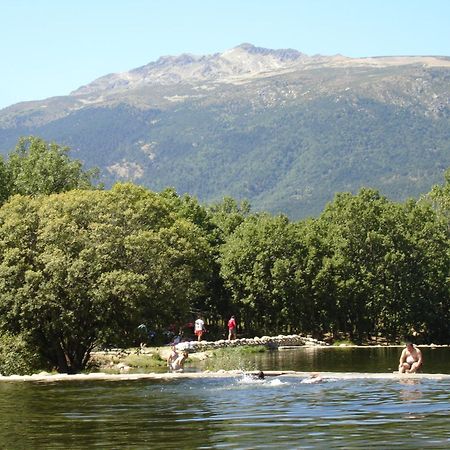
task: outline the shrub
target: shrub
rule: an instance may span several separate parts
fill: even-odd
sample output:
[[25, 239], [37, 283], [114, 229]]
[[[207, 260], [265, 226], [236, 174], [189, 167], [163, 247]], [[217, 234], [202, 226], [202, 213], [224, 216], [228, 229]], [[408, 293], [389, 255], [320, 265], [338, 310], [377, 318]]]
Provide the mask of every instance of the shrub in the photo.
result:
[[28, 346], [25, 340], [22, 336], [15, 336], [8, 333], [0, 334], [0, 373], [5, 376], [12, 375], [26, 375], [41, 370], [46, 366], [36, 351]]

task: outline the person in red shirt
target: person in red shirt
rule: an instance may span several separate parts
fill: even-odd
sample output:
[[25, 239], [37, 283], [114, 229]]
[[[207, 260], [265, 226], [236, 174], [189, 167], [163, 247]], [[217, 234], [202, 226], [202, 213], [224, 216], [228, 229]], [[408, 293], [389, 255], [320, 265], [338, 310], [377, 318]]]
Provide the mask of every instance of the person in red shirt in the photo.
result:
[[236, 323], [234, 315], [233, 317], [232, 315], [228, 322], [228, 329], [229, 331], [228, 336], [228, 340], [231, 340], [236, 339]]

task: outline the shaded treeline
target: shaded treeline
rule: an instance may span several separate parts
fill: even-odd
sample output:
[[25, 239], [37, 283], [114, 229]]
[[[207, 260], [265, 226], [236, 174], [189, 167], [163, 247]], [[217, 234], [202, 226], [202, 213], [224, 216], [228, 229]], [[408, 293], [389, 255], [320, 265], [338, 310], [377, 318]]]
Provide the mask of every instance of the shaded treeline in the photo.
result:
[[201, 311], [209, 325], [221, 326], [231, 313], [237, 317], [241, 335], [297, 332], [322, 337], [327, 334], [361, 340], [376, 336], [395, 341], [411, 334], [423, 342], [449, 342], [450, 296], [449, 284], [450, 262], [450, 170], [443, 186], [437, 186], [420, 201], [392, 202], [374, 190], [365, 188], [357, 194], [341, 193], [325, 208], [320, 217], [294, 222], [285, 217], [251, 212], [248, 204], [228, 197], [218, 204], [205, 206], [189, 195], [180, 196], [172, 189], [157, 193], [130, 183], [116, 185], [109, 191], [93, 186], [92, 174], [83, 171], [80, 164], [69, 159], [66, 149], [35, 138], [26, 138], [0, 166], [0, 192], [3, 204], [0, 210], [0, 323], [4, 341], [17, 342], [62, 372], [77, 372], [85, 367], [94, 346], [109, 344], [126, 346], [134, 342], [138, 326], [143, 323], [155, 330], [164, 330], [171, 324], [181, 324], [193, 320], [192, 311]]

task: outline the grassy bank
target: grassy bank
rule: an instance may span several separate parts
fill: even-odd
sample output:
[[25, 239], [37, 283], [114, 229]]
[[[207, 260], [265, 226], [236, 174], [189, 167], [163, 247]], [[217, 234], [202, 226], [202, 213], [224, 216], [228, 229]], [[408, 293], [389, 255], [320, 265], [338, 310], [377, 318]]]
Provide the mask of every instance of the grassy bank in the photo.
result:
[[[166, 370], [166, 358], [171, 348], [167, 347], [157, 347], [147, 348], [143, 351], [138, 348], [112, 352], [97, 352], [93, 353], [89, 370], [91, 372], [101, 371], [107, 373], [136, 372], [158, 372]], [[238, 368], [245, 370], [251, 370], [248, 361], [248, 355], [267, 351], [267, 347], [263, 346], [241, 346], [243, 347], [226, 348], [222, 348], [200, 352], [190, 353], [189, 357], [186, 362], [186, 367], [198, 367], [204, 370], [214, 371], [221, 370], [232, 370]]]

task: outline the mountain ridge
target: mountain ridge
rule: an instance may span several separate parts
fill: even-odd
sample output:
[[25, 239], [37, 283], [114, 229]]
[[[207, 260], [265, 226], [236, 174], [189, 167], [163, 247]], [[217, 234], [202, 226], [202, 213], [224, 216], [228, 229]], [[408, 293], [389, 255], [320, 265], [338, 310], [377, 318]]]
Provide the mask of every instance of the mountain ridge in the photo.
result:
[[224, 52], [200, 56], [187, 54], [167, 56], [121, 74], [109, 74], [79, 88], [69, 95], [13, 105], [0, 111], [0, 150], [6, 155], [20, 135], [35, 134], [71, 147], [74, 156], [83, 160], [87, 165], [100, 167], [107, 186], [118, 180], [130, 180], [158, 190], [171, 185], [181, 192], [188, 192], [203, 201], [215, 201], [226, 195], [249, 199], [255, 208], [284, 213], [296, 218], [318, 213], [337, 191], [354, 190], [368, 184], [396, 200], [419, 195], [441, 179], [443, 171], [450, 166], [450, 58], [434, 56], [405, 56], [350, 58], [340, 55], [328, 56], [318, 55], [310, 56], [293, 49], [270, 50], [246, 43]]

